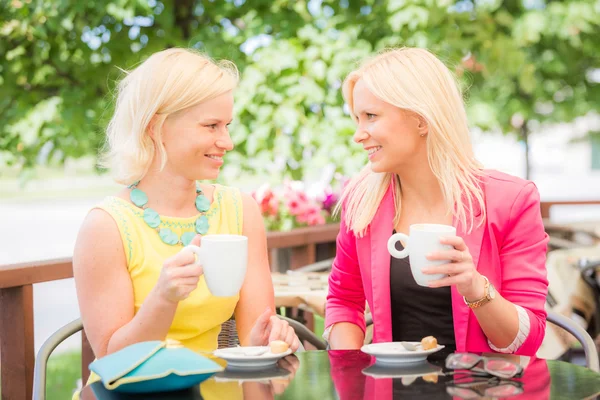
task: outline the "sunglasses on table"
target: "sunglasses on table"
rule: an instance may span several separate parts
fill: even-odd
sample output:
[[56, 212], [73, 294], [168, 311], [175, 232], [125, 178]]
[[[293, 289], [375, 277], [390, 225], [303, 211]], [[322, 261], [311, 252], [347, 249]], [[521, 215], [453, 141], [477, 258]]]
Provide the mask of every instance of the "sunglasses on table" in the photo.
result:
[[521, 365], [502, 358], [487, 357], [469, 353], [453, 353], [446, 358], [445, 365], [447, 369], [455, 370], [445, 375], [471, 374], [472, 375], [490, 375], [502, 379], [507, 379], [518, 378], [522, 376], [524, 371]]
[[457, 381], [450, 383], [449, 381], [446, 390], [449, 395], [463, 399], [495, 398], [503, 398], [518, 395], [523, 393], [523, 387], [521, 382], [503, 380], [494, 376], [493, 378], [474, 378], [467, 382], [458, 383]]

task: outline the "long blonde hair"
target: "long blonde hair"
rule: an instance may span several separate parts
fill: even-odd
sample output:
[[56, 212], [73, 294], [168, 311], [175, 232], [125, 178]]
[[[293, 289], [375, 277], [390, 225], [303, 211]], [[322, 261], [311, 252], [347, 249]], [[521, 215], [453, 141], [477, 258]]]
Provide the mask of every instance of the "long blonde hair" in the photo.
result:
[[101, 165], [111, 170], [115, 181], [127, 185], [139, 180], [147, 173], [155, 154], [155, 143], [147, 133], [148, 126], [156, 115], [153, 128], [161, 160], [161, 169], [166, 165], [167, 157], [161, 138], [161, 129], [167, 117], [177, 112], [219, 96], [234, 89], [237, 85], [239, 77], [237, 69], [234, 64], [228, 61], [215, 62], [207, 56], [194, 50], [178, 48], [173, 48], [155, 53], [130, 72], [124, 71], [127, 75], [119, 82], [116, 94], [116, 105], [114, 114], [107, 127], [105, 151], [101, 159]]
[[[363, 63], [359, 68], [348, 75], [343, 84], [344, 98], [353, 111], [353, 91], [357, 80], [362, 79], [370, 91], [380, 99], [401, 109], [412, 111], [427, 120], [429, 131], [426, 139], [429, 166], [440, 184], [447, 207], [468, 233], [473, 227], [475, 210], [479, 209], [484, 214], [481, 223], [485, 220], [484, 196], [480, 183], [483, 175], [482, 166], [474, 157], [463, 99], [456, 80], [447, 67], [429, 51], [417, 48], [400, 48], [385, 51]], [[359, 237], [364, 235], [389, 187], [393, 185], [396, 211], [394, 225], [399, 224], [401, 205], [401, 187], [398, 177], [391, 173], [374, 173], [368, 164], [347, 186], [338, 204], [337, 211], [344, 205], [346, 226]]]

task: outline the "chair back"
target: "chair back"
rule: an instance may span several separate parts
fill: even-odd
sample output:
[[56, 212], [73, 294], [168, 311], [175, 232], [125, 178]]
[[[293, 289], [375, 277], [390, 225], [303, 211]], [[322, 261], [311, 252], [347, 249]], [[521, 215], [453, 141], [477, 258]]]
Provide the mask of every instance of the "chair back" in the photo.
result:
[[45, 400], [46, 396], [46, 381], [47, 363], [51, 354], [59, 344], [77, 332], [84, 329], [80, 318], [75, 320], [64, 326], [54, 333], [44, 342], [39, 351], [35, 360], [34, 371], [34, 375], [32, 395], [33, 400]]
[[600, 372], [600, 363], [597, 349], [594, 341], [586, 331], [574, 321], [565, 316], [553, 311], [549, 311], [548, 314], [547, 321], [556, 325], [562, 328], [577, 338], [577, 339], [581, 344], [584, 350], [586, 361], [586, 366], [594, 372]]

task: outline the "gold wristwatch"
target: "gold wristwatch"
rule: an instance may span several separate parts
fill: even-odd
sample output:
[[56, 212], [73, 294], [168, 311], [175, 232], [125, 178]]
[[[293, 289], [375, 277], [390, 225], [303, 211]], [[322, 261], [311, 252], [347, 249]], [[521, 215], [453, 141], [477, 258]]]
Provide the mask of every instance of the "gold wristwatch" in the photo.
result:
[[472, 301], [467, 300], [463, 295], [464, 303], [472, 309], [478, 308], [494, 299], [496, 294], [495, 287], [489, 282], [488, 278], [482, 275], [485, 281], [484, 292], [484, 297], [478, 300]]

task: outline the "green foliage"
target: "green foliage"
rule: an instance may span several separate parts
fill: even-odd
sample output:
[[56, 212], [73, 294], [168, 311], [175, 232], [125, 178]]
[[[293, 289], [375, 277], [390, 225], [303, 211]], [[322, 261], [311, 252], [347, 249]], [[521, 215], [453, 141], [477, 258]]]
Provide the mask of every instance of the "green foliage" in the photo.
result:
[[0, 163], [27, 168], [37, 164], [59, 164], [65, 159], [97, 154], [112, 107], [111, 92], [120, 73], [117, 67], [130, 68], [155, 51], [174, 46], [187, 46], [202, 49], [213, 57], [232, 59], [242, 70], [242, 82], [236, 94], [236, 122], [231, 131], [239, 151], [228, 159], [229, 177], [247, 170], [279, 182], [284, 175], [296, 179], [313, 174], [328, 163], [334, 163], [339, 173], [354, 173], [366, 158], [356, 147], [349, 145], [354, 126], [342, 109], [341, 82], [357, 61], [381, 48], [402, 45], [428, 47], [449, 64], [468, 91], [467, 103], [471, 123], [484, 129], [499, 129], [508, 133], [543, 122], [565, 122], [600, 108], [600, 7], [595, 0], [470, 1], [436, 0], [324, 0], [320, 1], [250, 0], [204, 1], [198, 0], [110, 0], [93, 2], [10, 0], [0, 6]]
[[[71, 399], [73, 394], [77, 387], [77, 381], [81, 379], [81, 355], [80, 351], [70, 351], [53, 355], [49, 358], [47, 368], [46, 394], [48, 400], [60, 400]], [[1, 395], [1, 386], [0, 393]]]
[[77, 381], [81, 378], [81, 355], [79, 351], [74, 351], [70, 352], [62, 353], [50, 357], [48, 364], [47, 379], [47, 392], [48, 400], [57, 400], [70, 399], [77, 385]]
[[352, 157], [358, 149], [353, 149], [347, 146], [354, 131], [354, 124], [342, 109], [343, 101], [340, 89], [341, 79], [349, 72], [355, 61], [368, 55], [371, 50], [369, 44], [357, 38], [356, 31], [327, 32], [308, 24], [299, 30], [296, 37], [285, 40], [274, 41], [271, 45], [257, 50], [253, 56], [254, 62], [246, 66], [236, 100], [239, 111], [233, 138], [245, 156], [238, 161], [259, 173], [267, 175], [274, 169], [287, 170], [292, 179], [302, 179], [308, 170], [320, 170], [332, 161], [343, 170], [355, 170], [358, 166]]
[[[77, 382], [81, 377], [81, 355], [80, 351], [70, 351], [52, 355], [48, 361], [47, 371], [46, 394], [48, 400], [60, 400], [71, 399], [74, 391], [77, 387]], [[1, 387], [0, 392], [1, 395]]]

